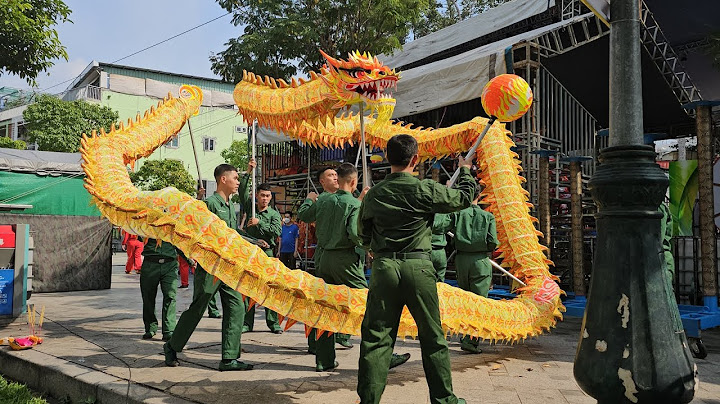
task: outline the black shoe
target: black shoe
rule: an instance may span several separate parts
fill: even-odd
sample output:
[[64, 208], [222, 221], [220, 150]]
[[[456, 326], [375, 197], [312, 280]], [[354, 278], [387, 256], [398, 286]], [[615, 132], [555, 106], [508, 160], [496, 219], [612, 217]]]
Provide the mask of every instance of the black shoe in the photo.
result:
[[281, 329], [275, 329], [270, 331], [274, 334], [282, 334], [283, 332], [283, 330]]
[[316, 366], [316, 372], [325, 372], [330, 371], [336, 369], [339, 365], [339, 364], [336, 360], [333, 365], [334, 366], [328, 367], [323, 367], [319, 365]]
[[410, 357], [410, 353], [406, 353], [401, 355], [393, 353], [392, 356], [389, 368], [390, 369], [401, 365], [408, 361]]
[[165, 359], [165, 365], [169, 367], [175, 367], [179, 366], [179, 362], [177, 358], [177, 354], [169, 345], [169, 343], [165, 343], [163, 346], [164, 353]]
[[249, 364], [236, 360], [232, 360], [228, 362], [222, 360], [219, 365], [219, 371], [239, 371], [252, 370], [254, 365]]
[[345, 348], [349, 349], [354, 347], [354, 345], [348, 340], [341, 340], [335, 342]]
[[149, 340], [154, 338], [155, 333], [151, 332], [147, 332], [143, 334], [142, 339], [145, 340]]
[[189, 285], [181, 285], [180, 284], [179, 289], [189, 288]]
[[482, 351], [478, 346], [468, 343], [461, 343], [461, 350], [465, 351], [466, 352], [474, 354], [478, 354], [482, 353]]
[[162, 341], [166, 342], [170, 340], [172, 336], [172, 333], [167, 333], [169, 334], [164, 334], [162, 338]]

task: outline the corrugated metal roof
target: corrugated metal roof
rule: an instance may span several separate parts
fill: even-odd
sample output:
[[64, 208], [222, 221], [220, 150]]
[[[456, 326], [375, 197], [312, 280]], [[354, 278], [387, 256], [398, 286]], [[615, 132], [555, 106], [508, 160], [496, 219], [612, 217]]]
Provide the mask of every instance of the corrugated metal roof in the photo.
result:
[[232, 93], [236, 84], [212, 78], [204, 78], [195, 76], [165, 72], [149, 69], [103, 63], [98, 63], [102, 70], [110, 74], [116, 74], [145, 79], [150, 79], [168, 83], [180, 85], [184, 84], [195, 85], [208, 90]]
[[17, 107], [0, 111], [0, 122], [14, 118], [22, 115], [24, 111], [28, 106], [29, 105], [23, 105], [18, 107]]

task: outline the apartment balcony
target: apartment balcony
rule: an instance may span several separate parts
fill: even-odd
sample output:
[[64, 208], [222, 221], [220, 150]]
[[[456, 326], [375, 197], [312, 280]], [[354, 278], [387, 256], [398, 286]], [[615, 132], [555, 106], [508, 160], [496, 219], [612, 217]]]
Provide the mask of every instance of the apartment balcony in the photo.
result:
[[62, 95], [62, 99], [68, 101], [80, 100], [100, 102], [102, 94], [102, 89], [103, 88], [91, 85], [86, 86], [72, 89], [68, 91]]

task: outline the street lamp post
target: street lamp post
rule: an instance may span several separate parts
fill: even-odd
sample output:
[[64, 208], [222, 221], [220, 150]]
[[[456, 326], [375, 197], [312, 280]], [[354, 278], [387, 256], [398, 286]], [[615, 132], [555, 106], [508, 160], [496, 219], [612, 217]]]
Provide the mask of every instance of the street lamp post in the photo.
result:
[[597, 220], [597, 245], [589, 294], [574, 366], [574, 375], [581, 388], [601, 404], [634, 403], [686, 403], [692, 400], [696, 384], [695, 369], [684, 334], [676, 322], [677, 306], [673, 304], [672, 290], [664, 271], [658, 208], [667, 190], [668, 180], [655, 161], [653, 147], [643, 145], [641, 70], [640, 13], [638, 0], [612, 0], [610, 4], [610, 146], [601, 152], [600, 165], [588, 185], [598, 207]]

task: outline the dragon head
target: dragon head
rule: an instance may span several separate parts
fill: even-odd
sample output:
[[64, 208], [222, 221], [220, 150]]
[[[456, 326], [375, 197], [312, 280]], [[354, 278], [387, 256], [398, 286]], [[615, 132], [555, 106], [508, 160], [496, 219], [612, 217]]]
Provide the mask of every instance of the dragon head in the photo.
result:
[[385, 120], [390, 118], [394, 109], [395, 101], [390, 91], [395, 88], [400, 77], [398, 73], [378, 61], [377, 57], [356, 51], [348, 54], [348, 60], [339, 60], [332, 57], [321, 50], [320, 51], [327, 61], [326, 67], [329, 73], [322, 76], [338, 102], [334, 107], [341, 108], [345, 106], [364, 102], [367, 108], [378, 113], [378, 119]]

